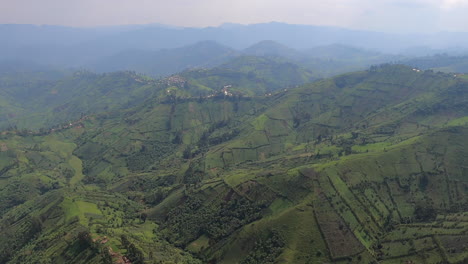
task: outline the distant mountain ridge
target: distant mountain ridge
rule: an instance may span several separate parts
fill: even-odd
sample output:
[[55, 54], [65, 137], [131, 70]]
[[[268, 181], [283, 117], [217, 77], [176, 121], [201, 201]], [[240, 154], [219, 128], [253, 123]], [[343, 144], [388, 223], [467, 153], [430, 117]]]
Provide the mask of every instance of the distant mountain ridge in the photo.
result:
[[281, 57], [289, 59], [298, 60], [302, 58], [304, 54], [292, 48], [286, 46], [274, 41], [270, 40], [263, 40], [241, 51], [245, 54], [256, 56], [272, 56]]
[[238, 52], [228, 47], [219, 44], [213, 41], [203, 41], [194, 44], [174, 49], [165, 49], [157, 51], [132, 50], [124, 51], [108, 57], [100, 59], [93, 63], [89, 64], [90, 69], [100, 72], [107, 72], [127, 70], [131, 70], [150, 75], [154, 77], [161, 77], [170, 75], [190, 68], [203, 67], [212, 67], [221, 64], [238, 55]]
[[334, 43], [354, 46], [386, 52], [397, 52], [414, 46], [427, 45], [440, 49], [447, 48], [446, 42], [453, 46], [468, 47], [468, 33], [442, 33], [430, 35], [402, 35], [319, 26], [297, 25], [278, 23], [264, 23], [249, 25], [226, 25], [219, 27], [195, 28], [173, 28], [165, 26], [146, 26], [98, 28], [72, 28], [56, 26], [16, 25], [0, 25], [0, 33], [5, 41], [0, 44], [0, 60], [13, 59], [28, 60], [43, 64], [51, 64], [63, 66], [77, 66], [87, 64], [99, 58], [111, 56], [129, 50], [145, 50], [154, 51], [166, 48], [178, 48], [202, 41], [212, 40], [229, 47], [240, 50], [264, 40], [271, 40], [296, 49], [308, 49], [318, 46], [329, 45]]
[[399, 57], [339, 44], [321, 46], [306, 50], [297, 50], [271, 40], [263, 40], [245, 49], [235, 50], [214, 41], [204, 41], [179, 48], [155, 51], [141, 50], [128, 50], [112, 56], [97, 60], [85, 67], [100, 72], [108, 72], [126, 70], [130, 70], [156, 77], [164, 77], [187, 69], [215, 67], [228, 62], [241, 56], [267, 57], [271, 59], [287, 61], [305, 68], [313, 72], [316, 76], [327, 77], [350, 71], [361, 70], [373, 65], [395, 60]]

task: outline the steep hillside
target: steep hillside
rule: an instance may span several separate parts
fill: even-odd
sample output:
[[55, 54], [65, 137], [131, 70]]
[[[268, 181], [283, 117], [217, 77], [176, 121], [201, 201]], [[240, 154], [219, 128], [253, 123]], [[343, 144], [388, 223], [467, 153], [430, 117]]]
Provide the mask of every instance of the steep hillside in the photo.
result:
[[14, 127], [32, 129], [48, 127], [70, 122], [88, 114], [106, 111], [114, 109], [133, 106], [141, 102], [147, 97], [153, 94], [157, 83], [147, 77], [130, 72], [121, 72], [106, 74], [96, 74], [85, 71], [80, 71], [60, 78], [40, 78], [30, 74], [22, 75], [15, 72], [5, 74], [0, 81], [0, 123], [0, 127]]
[[[240, 96], [232, 94], [202, 95], [188, 81], [174, 86], [179, 96], [165, 90], [166, 96], [157, 95], [130, 109], [90, 116], [65, 129], [40, 135], [21, 135], [13, 132], [3, 133], [0, 141], [2, 197], [10, 202], [2, 206], [1, 228], [18, 235], [0, 239], [1, 259], [12, 263], [37, 262], [46, 258], [76, 262], [118, 261], [125, 255], [134, 263], [169, 261], [180, 263], [273, 263], [463, 263], [467, 261], [468, 201], [468, 181], [466, 173], [468, 142], [468, 81], [448, 74], [416, 71], [409, 67], [398, 65], [383, 65], [366, 71], [342, 75], [299, 87], [255, 96]], [[14, 194], [15, 186], [23, 186], [24, 193]]]

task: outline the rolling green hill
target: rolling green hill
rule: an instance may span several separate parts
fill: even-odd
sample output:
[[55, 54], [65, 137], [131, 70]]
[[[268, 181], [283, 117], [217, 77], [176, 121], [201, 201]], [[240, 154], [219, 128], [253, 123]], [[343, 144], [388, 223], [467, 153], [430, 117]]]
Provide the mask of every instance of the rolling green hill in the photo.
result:
[[[271, 95], [263, 93], [274, 85], [250, 86], [242, 84], [243, 76], [253, 75], [252, 80], [274, 80], [276, 67], [295, 69], [305, 82], [309, 75], [279, 61], [277, 66], [256, 67], [252, 75], [247, 63], [226, 65], [211, 71], [190, 71], [164, 80], [168, 86], [133, 107], [89, 115], [65, 128], [34, 133], [4, 132], [0, 138], [0, 194], [2, 198], [0, 228], [7, 235], [0, 239], [0, 262], [21, 263], [39, 263], [43, 261], [81, 263], [114, 263], [126, 256], [134, 263], [462, 263], [468, 261], [468, 183], [466, 167], [468, 156], [468, 81], [448, 74], [414, 70], [410, 67], [399, 65], [375, 66], [366, 71], [346, 74], [289, 89], [271, 89]], [[262, 65], [263, 59], [244, 57], [255, 65]], [[236, 85], [251, 93], [236, 94]], [[226, 88], [227, 95], [214, 87]]]
[[26, 73], [22, 75], [15, 72], [4, 74], [0, 84], [0, 127], [14, 127], [32, 129], [55, 126], [62, 123], [68, 123], [79, 118], [84, 115], [125, 107], [133, 106], [141, 102], [148, 96], [152, 95], [156, 82], [144, 76], [129, 72], [121, 72], [105, 74], [97, 74], [85, 71], [79, 71], [60, 78], [53, 79], [47, 78], [39, 78]]
[[0, 128], [15, 127], [21, 129], [33, 129], [48, 128], [69, 123], [87, 115], [106, 112], [135, 106], [152, 97], [158, 98], [162, 100], [169, 96], [185, 98], [195, 96], [205, 96], [219, 94], [224, 86], [230, 86], [229, 90], [239, 95], [257, 95], [306, 83], [319, 78], [316, 74], [287, 61], [260, 57], [239, 57], [212, 69], [204, 69], [190, 70], [161, 79], [157, 80], [132, 72], [119, 72], [99, 74], [83, 71], [71, 73], [65, 72], [16, 68], [0, 71]]
[[254, 56], [259, 56], [280, 57], [288, 59], [298, 60], [304, 57], [304, 54], [296, 50], [271, 40], [264, 40], [249, 47], [243, 50], [242, 52], [247, 55]]
[[229, 90], [240, 93], [243, 95], [262, 95], [283, 89], [292, 87], [307, 83], [320, 78], [319, 74], [306, 69], [296, 64], [286, 60], [278, 58], [259, 57], [247, 56], [241, 56], [217, 67], [208, 70], [204, 69], [188, 71], [181, 74], [182, 77], [186, 78], [191, 85], [199, 87], [199, 89], [207, 88], [214, 90], [229, 86]]

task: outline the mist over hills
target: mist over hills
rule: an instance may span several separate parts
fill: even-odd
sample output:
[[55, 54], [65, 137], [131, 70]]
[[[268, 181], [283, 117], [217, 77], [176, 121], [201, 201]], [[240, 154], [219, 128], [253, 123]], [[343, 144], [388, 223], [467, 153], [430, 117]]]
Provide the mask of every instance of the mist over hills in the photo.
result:
[[0, 45], [0, 60], [25, 60], [47, 65], [74, 66], [85, 66], [104, 58], [112, 56], [128, 56], [129, 51], [154, 51], [177, 48], [208, 40], [215, 41], [223, 45], [237, 50], [241, 50], [265, 40], [271, 40], [295, 49], [302, 50], [310, 49], [315, 47], [334, 44], [349, 45], [386, 53], [398, 53], [415, 46], [425, 46], [430, 48], [442, 50], [457, 47], [468, 47], [468, 33], [452, 33], [444, 32], [435, 34], [403, 35], [384, 33], [352, 30], [340, 28], [319, 26], [296, 25], [272, 22], [263, 24], [222, 26], [218, 27], [198, 28], [176, 28], [157, 25], [90, 28], [72, 28], [57, 26], [14, 25], [0, 25], [0, 33], [5, 40]]
[[243, 50], [243, 53], [254, 56], [270, 56], [281, 57], [294, 60], [300, 60], [305, 54], [299, 51], [279, 43], [272, 40], [264, 40], [250, 46]]
[[130, 50], [119, 53], [115, 55], [100, 59], [95, 62], [88, 65], [90, 69], [100, 72], [108, 72], [126, 70], [131, 70], [157, 77], [167, 76], [190, 68], [198, 68], [202, 67], [207, 68], [215, 66], [226, 62], [230, 59], [241, 54], [232, 49], [212, 41], [203, 41], [194, 44], [174, 49], [165, 49], [157, 51]]
[[209, 68], [218, 66], [238, 57], [246, 56], [266, 57], [278, 59], [299, 65], [315, 72], [317, 76], [327, 77], [349, 71], [365, 69], [371, 65], [397, 60], [403, 57], [382, 54], [377, 52], [373, 52], [349, 46], [339, 45], [320, 46], [306, 51], [300, 51], [270, 40], [264, 40], [242, 50], [235, 50], [213, 41], [204, 41], [174, 49], [165, 49], [158, 51], [127, 51], [95, 61], [85, 67], [98, 72], [109, 72], [121, 70], [128, 70], [140, 72], [155, 77], [162, 77], [192, 68]]

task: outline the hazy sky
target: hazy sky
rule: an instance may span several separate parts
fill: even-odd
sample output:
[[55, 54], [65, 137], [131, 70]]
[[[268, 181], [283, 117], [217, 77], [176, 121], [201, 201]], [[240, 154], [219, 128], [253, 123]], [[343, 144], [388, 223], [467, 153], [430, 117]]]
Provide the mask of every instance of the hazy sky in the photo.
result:
[[197, 27], [216, 26], [226, 22], [247, 24], [274, 21], [298, 24], [328, 25], [382, 31], [398, 31], [405, 32], [422, 31], [426, 32], [437, 31], [468, 31], [468, 0], [0, 0], [0, 23], [41, 24], [48, 24], [74, 26], [91, 26], [160, 23], [181, 26]]

